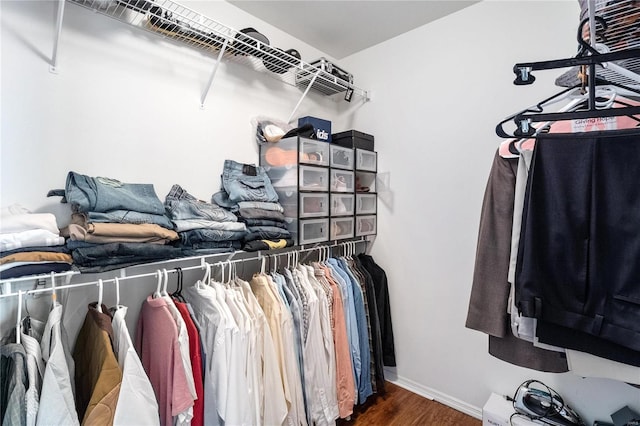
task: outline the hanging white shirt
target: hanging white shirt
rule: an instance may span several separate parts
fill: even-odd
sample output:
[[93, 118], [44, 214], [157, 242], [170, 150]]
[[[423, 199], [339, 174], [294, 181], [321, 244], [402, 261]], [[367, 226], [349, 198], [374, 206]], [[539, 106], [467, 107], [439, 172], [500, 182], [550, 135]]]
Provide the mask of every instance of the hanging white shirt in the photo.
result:
[[75, 406], [73, 381], [74, 365], [62, 323], [62, 305], [54, 301], [54, 306], [49, 314], [41, 344], [42, 355], [46, 364], [36, 424], [45, 426], [58, 425], [80, 425]]
[[225, 314], [217, 301], [216, 289], [199, 281], [194, 285], [183, 290], [183, 296], [191, 305], [197, 320], [202, 327], [201, 332], [206, 356], [205, 375], [203, 383], [204, 391], [204, 423], [208, 426], [224, 424], [223, 420], [226, 415], [226, 400], [229, 372], [227, 361], [228, 345], [230, 347], [231, 331]]
[[160, 424], [158, 403], [152, 386], [132, 342], [125, 320], [127, 306], [118, 306], [113, 313], [112, 324], [114, 335], [114, 348], [122, 373], [122, 380], [114, 417], [114, 426], [127, 425], [135, 426], [143, 424], [152, 426]]
[[256, 337], [257, 353], [259, 357], [258, 382], [259, 394], [259, 425], [278, 425], [282, 424], [287, 414], [287, 405], [274, 342], [266, 317], [248, 282], [239, 279], [235, 281], [240, 287], [250, 311], [256, 318]]
[[21, 326], [21, 342], [25, 350], [27, 357], [27, 372], [29, 384], [25, 394], [26, 412], [26, 420], [28, 426], [32, 426], [36, 425], [39, 402], [45, 368], [45, 364], [42, 357], [40, 342], [45, 327], [45, 323], [29, 317], [30, 328], [26, 329], [24, 320]]
[[304, 393], [302, 389], [302, 379], [299, 371], [298, 362], [294, 347], [293, 316], [280, 297], [274, 282], [270, 276], [265, 276], [268, 283], [268, 288], [272, 293], [274, 298], [279, 305], [282, 313], [280, 326], [281, 330], [284, 359], [289, 387], [291, 394], [291, 405], [285, 423], [288, 425], [308, 425], [304, 401]]

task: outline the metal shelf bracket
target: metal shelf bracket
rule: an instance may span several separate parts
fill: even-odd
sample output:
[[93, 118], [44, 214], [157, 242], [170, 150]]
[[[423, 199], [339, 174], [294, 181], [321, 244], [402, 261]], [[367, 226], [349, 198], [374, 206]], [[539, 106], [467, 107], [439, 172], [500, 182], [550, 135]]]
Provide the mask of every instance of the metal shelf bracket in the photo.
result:
[[57, 74], [58, 70], [57, 64], [58, 60], [58, 50], [59, 44], [62, 28], [63, 19], [65, 4], [65, 0], [58, 0], [57, 20], [56, 31], [52, 55], [51, 63], [49, 69], [51, 73]]

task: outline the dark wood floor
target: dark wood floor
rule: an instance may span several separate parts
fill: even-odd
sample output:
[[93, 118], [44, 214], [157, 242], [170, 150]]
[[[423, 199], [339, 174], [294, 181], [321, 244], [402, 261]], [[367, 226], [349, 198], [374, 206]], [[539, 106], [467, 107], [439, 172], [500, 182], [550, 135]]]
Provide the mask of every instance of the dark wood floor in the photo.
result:
[[432, 401], [388, 382], [385, 384], [386, 394], [369, 400], [363, 407], [357, 408], [350, 421], [340, 420], [336, 423], [340, 426], [432, 426], [478, 426], [482, 424], [481, 420], [474, 418], [438, 402]]

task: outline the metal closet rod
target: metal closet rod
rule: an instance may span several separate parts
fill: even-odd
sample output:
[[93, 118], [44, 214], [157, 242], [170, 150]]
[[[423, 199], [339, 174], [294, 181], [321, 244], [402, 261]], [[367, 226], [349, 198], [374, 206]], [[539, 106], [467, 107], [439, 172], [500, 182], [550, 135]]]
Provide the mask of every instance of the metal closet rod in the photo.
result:
[[[13, 280], [9, 279], [0, 281], [0, 283], [13, 283], [18, 281], [39, 280], [51, 278], [52, 287], [39, 288], [23, 291], [11, 292], [4, 294], [0, 294], [0, 300], [5, 298], [17, 296], [21, 294], [23, 296], [27, 295], [88, 286], [95, 286], [102, 282], [102, 284], [111, 283], [116, 283], [116, 278], [103, 279], [86, 282], [62, 285], [60, 286], [55, 285], [55, 278], [67, 277], [67, 283], [73, 276], [81, 273], [73, 271], [72, 272], [54, 273], [47, 275], [17, 278]], [[239, 262], [260, 260], [264, 258], [275, 257], [294, 253], [307, 252], [341, 246], [345, 246], [362, 242], [366, 243], [367, 239], [363, 238], [359, 240], [352, 240], [345, 242], [335, 242], [332, 244], [321, 244], [313, 247], [274, 253], [265, 253], [258, 251], [256, 256], [232, 260], [228, 259], [210, 263], [213, 266], [222, 266]], [[158, 276], [158, 271], [153, 272], [126, 276], [117, 278], [118, 282], [126, 280]], [[207, 256], [198, 257], [201, 262], [200, 265], [179, 268], [182, 271], [186, 271], [200, 269], [205, 269], [208, 262], [206, 260]], [[178, 268], [167, 269], [167, 273], [174, 273], [178, 272]], [[183, 260], [194, 259], [198, 258], [183, 258]]]

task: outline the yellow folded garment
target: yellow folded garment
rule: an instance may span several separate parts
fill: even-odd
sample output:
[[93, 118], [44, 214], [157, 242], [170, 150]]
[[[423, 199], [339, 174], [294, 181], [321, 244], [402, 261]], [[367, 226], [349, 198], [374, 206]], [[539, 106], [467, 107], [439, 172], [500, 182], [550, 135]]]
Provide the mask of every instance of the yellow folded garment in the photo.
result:
[[73, 261], [71, 255], [65, 253], [53, 252], [47, 252], [36, 251], [32, 252], [22, 252], [9, 255], [0, 258], [0, 265], [8, 263], [19, 262], [61, 262], [72, 263]]
[[279, 239], [281, 240], [261, 240], [268, 245], [270, 249], [276, 249], [283, 248], [287, 247], [287, 240], [283, 239]]

